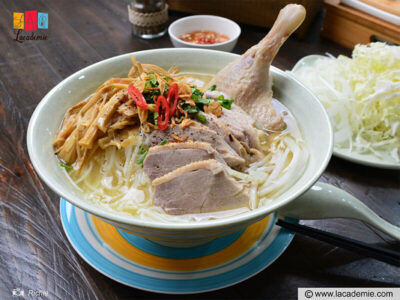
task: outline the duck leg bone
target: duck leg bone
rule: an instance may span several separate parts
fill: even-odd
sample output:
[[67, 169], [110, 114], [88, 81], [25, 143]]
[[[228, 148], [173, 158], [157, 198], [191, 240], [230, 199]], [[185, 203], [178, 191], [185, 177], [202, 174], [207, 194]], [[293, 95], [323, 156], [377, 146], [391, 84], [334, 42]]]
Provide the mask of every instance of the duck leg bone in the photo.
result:
[[267, 35], [256, 45], [247, 50], [243, 55], [232, 62], [219, 72], [215, 76], [208, 85], [216, 85], [218, 91], [223, 92], [231, 98], [235, 100], [235, 104], [239, 105], [243, 109], [255, 119], [257, 127], [267, 131], [275, 131], [281, 129], [284, 124], [282, 117], [277, 114], [271, 103], [272, 95], [272, 80], [269, 74], [270, 65], [281, 46], [292, 33], [298, 28], [305, 18], [305, 10], [303, 6], [294, 4], [289, 4], [281, 10], [273, 26]]

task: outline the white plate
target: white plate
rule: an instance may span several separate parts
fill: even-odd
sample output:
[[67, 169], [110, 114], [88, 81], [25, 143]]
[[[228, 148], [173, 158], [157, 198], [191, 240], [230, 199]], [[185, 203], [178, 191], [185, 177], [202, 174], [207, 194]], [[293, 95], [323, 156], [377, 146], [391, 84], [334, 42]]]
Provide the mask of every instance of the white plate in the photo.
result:
[[[333, 154], [334, 155], [343, 159], [356, 163], [367, 166], [387, 169], [391, 169], [400, 170], [400, 163], [395, 162], [387, 153], [383, 151], [378, 153], [381, 155], [381, 159], [375, 155], [371, 153], [361, 154], [352, 152], [348, 149], [344, 148], [340, 148], [334, 145]], [[301, 67], [306, 66], [312, 66], [316, 60], [326, 56], [316, 55], [309, 55], [299, 60], [293, 68], [292, 73]]]

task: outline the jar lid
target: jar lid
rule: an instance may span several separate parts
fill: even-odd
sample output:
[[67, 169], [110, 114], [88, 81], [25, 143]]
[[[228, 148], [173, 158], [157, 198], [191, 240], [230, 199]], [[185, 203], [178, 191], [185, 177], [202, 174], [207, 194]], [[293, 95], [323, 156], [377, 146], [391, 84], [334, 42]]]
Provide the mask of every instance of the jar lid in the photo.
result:
[[133, 24], [137, 26], [141, 26], [146, 27], [161, 25], [167, 22], [168, 20], [168, 5], [166, 4], [162, 10], [157, 12], [146, 13], [142, 13], [134, 10], [130, 5], [128, 5], [129, 21]]

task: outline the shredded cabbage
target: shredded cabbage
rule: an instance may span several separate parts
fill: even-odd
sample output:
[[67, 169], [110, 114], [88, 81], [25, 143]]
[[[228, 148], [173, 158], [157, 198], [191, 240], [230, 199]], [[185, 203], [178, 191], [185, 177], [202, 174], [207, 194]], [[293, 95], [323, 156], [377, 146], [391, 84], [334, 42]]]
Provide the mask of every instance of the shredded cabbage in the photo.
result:
[[354, 49], [351, 58], [342, 55], [337, 58], [331, 57], [318, 58], [312, 65], [302, 65], [292, 73], [316, 94], [327, 110], [333, 123], [335, 135], [335, 147], [344, 148], [360, 153], [371, 153], [380, 158], [382, 152], [386, 152], [396, 162], [400, 162], [400, 47], [378, 42], [367, 45], [357, 45]]

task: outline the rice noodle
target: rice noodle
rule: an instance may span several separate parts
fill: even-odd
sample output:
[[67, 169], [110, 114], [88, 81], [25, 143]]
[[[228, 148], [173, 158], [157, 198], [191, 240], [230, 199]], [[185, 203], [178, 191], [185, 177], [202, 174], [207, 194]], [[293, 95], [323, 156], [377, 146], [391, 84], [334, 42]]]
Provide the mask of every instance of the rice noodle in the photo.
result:
[[[283, 155], [277, 167], [274, 171], [278, 170], [275, 177], [270, 176], [260, 187], [259, 190], [258, 195], [261, 199], [259, 205], [264, 205], [266, 201], [270, 198], [275, 198], [282, 194], [292, 185], [298, 180], [303, 173], [308, 159], [308, 154], [300, 145], [303, 143], [300, 141], [295, 141], [291, 136], [287, 136], [281, 141], [287, 146], [287, 150], [291, 153], [292, 158], [289, 160], [287, 155]], [[282, 169], [282, 162], [285, 167]]]
[[[308, 155], [303, 142], [286, 133], [282, 133], [274, 137], [271, 143], [264, 145], [266, 154], [263, 159], [252, 164], [242, 173], [226, 167], [229, 173], [245, 182], [249, 182], [249, 191], [250, 199], [249, 206], [237, 209], [212, 213], [192, 214], [177, 216], [166, 214], [163, 209], [152, 205], [152, 196], [153, 192], [150, 180], [140, 166], [136, 164], [140, 143], [130, 145], [126, 148], [117, 149], [113, 147], [95, 153], [94, 158], [90, 164], [84, 165], [80, 171], [74, 171], [70, 173], [81, 190], [84, 190], [87, 199], [103, 208], [142, 219], [149, 219], [168, 222], [197, 222], [205, 220], [223, 218], [258, 208], [277, 198], [293, 185], [302, 174], [307, 163]], [[100, 171], [102, 176], [97, 176]]]

